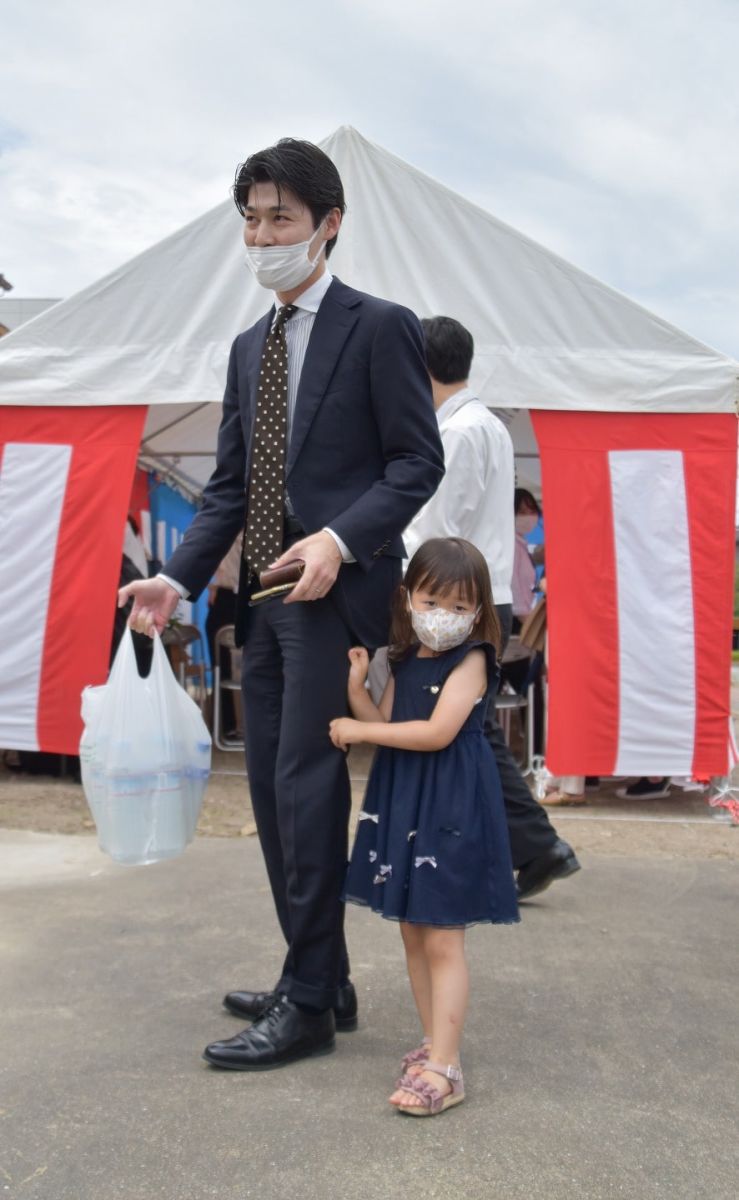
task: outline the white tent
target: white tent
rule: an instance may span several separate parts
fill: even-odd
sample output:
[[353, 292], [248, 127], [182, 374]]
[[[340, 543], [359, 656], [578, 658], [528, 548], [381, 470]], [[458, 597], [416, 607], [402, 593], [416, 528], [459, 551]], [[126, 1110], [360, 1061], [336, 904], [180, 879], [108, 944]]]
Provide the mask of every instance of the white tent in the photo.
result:
[[[739, 395], [738, 363], [694, 339], [553, 254], [345, 125], [321, 144], [339, 166], [349, 208], [330, 264], [333, 271], [353, 286], [404, 303], [420, 315], [449, 313], [471, 328], [476, 344], [473, 384], [488, 406], [499, 410], [554, 409], [637, 412], [734, 412]], [[244, 266], [238, 213], [230, 199], [0, 342], [0, 398], [4, 405], [150, 405], [142, 461], [170, 469], [197, 492], [210, 474], [228, 351], [232, 338], [265, 311], [265, 297]], [[523, 412], [512, 423], [521, 475], [531, 479], [525, 460], [537, 454], [528, 419]]]
[[[537, 481], [531, 468], [541, 447], [546, 508], [551, 708], [547, 754], [558, 755], [563, 773], [722, 773], [726, 770], [738, 365], [568, 264], [345, 126], [324, 143], [344, 180], [349, 210], [330, 267], [353, 286], [405, 303], [419, 314], [449, 313], [471, 328], [477, 346], [472, 383], [488, 406], [511, 414], [521, 482]], [[104, 678], [109, 600], [120, 565], [119, 543], [144, 413], [149, 412], [140, 457], [198, 492], [211, 472], [229, 342], [266, 309], [266, 298], [243, 264], [238, 213], [229, 200], [90, 287], [0, 341], [0, 405], [0, 447], [0, 589], [7, 602], [0, 614], [0, 672], [7, 684], [0, 734], [5, 744], [68, 751], [80, 734], [72, 718], [82, 684]], [[44, 578], [36, 588], [38, 631], [26, 619], [27, 580], [34, 571]], [[100, 630], [70, 620], [82, 597]], [[538, 448], [526, 410], [535, 411]]]

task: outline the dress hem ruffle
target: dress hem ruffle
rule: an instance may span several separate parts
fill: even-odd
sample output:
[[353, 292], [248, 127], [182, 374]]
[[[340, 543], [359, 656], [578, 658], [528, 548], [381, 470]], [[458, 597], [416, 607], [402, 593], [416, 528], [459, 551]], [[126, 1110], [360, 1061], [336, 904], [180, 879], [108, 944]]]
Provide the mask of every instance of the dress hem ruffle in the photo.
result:
[[436, 920], [426, 920], [415, 917], [409, 917], [397, 914], [390, 914], [375, 906], [365, 899], [345, 894], [342, 898], [342, 902], [355, 904], [369, 909], [386, 920], [440, 928], [458, 929], [462, 928], [466, 929], [481, 924], [512, 926], [520, 923], [520, 916], [508, 919], [503, 919], [483, 916], [472, 918], [463, 922], [443, 922]]

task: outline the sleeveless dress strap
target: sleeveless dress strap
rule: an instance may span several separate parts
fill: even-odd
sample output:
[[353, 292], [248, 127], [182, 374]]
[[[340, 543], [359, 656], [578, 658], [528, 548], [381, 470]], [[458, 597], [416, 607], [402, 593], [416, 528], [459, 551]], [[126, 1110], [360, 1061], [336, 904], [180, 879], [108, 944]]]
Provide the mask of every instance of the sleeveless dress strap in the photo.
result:
[[443, 666], [440, 676], [440, 683], [444, 682], [452, 671], [458, 666], [473, 649], [481, 649], [485, 652], [488, 681], [488, 691], [498, 683], [499, 671], [495, 649], [490, 643], [479, 641], [466, 642], [450, 651], [444, 655]]

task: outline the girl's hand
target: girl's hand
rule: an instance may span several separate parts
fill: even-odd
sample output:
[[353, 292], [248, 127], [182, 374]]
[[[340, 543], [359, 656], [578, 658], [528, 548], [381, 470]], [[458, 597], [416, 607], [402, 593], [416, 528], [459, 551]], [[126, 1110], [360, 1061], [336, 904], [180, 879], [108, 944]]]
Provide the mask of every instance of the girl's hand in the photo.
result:
[[362, 722], [343, 717], [332, 720], [329, 727], [329, 732], [332, 743], [339, 749], [346, 750], [350, 745], [362, 742]]
[[367, 651], [364, 647], [359, 646], [351, 648], [348, 652], [348, 657], [350, 662], [349, 685], [351, 687], [363, 688], [366, 682], [369, 668], [369, 656]]

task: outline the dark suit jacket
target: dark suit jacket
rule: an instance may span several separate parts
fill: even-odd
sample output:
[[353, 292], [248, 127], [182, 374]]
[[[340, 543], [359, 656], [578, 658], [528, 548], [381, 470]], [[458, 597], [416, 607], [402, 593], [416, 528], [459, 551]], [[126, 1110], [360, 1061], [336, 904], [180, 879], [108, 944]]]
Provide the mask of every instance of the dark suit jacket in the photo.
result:
[[[301, 374], [286, 463], [286, 486], [296, 518], [308, 534], [329, 525], [345, 543], [358, 562], [342, 566], [332, 594], [356, 639], [370, 646], [381, 645], [387, 636], [389, 594], [398, 578], [404, 550], [401, 532], [436, 489], [443, 475], [443, 452], [432, 402], [419, 321], [408, 309], [356, 291], [334, 278], [316, 315]], [[162, 569], [198, 597], [244, 524], [251, 442], [262, 348], [274, 315], [273, 309], [251, 328], [237, 337], [232, 347], [218, 440], [216, 468], [204, 492], [203, 505], [179, 547]]]

